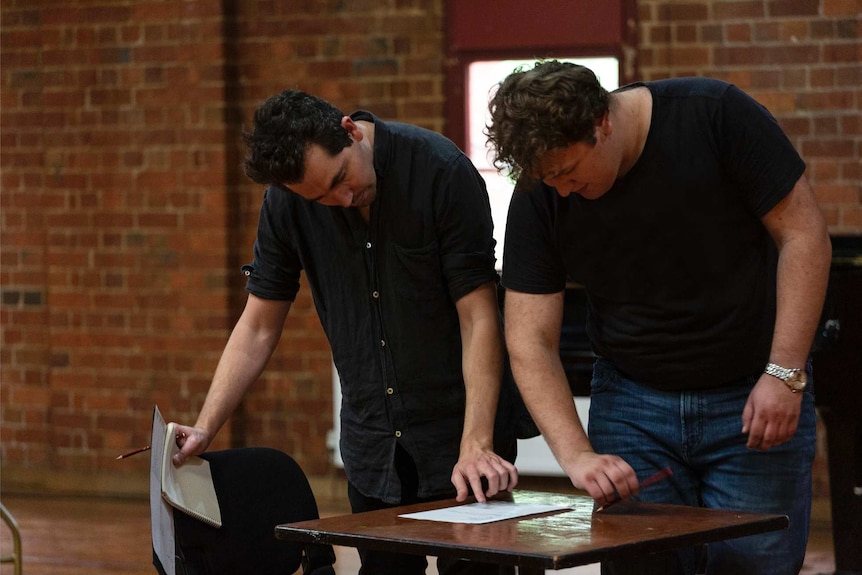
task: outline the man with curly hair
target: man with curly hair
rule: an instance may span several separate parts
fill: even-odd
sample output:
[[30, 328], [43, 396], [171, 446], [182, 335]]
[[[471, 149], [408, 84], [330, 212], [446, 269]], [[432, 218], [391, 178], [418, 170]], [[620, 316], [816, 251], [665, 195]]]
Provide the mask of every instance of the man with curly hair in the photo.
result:
[[[789, 530], [711, 544], [706, 548], [659, 554], [637, 561], [612, 561], [602, 567], [605, 573], [695, 573], [699, 565], [708, 573], [797, 574], [803, 563], [809, 522], [815, 418], [808, 357], [826, 289], [831, 249], [826, 224], [805, 177], [805, 165], [769, 112], [732, 84], [700, 77], [631, 84], [608, 94], [591, 70], [575, 64], [543, 60], [530, 69], [518, 69], [500, 84], [490, 104], [489, 142], [495, 147], [495, 164], [518, 178], [507, 221], [502, 282], [506, 290], [506, 341], [516, 382], [533, 417], [570, 480], [602, 505], [617, 498], [635, 497], [645, 501], [786, 514], [791, 520]], [[595, 353], [588, 435], [584, 431], [573, 405], [558, 354], [564, 288], [567, 280], [582, 284], [588, 298], [587, 330]], [[639, 480], [668, 465], [674, 473], [670, 479], [639, 490]]]
[[[185, 436], [175, 464], [204, 451], [264, 368], [276, 346], [304, 270], [323, 327], [330, 342], [342, 389], [340, 449], [348, 481], [348, 496], [354, 512], [451, 497], [464, 500], [471, 491], [479, 501], [516, 486], [515, 436], [507, 416], [494, 416], [513, 404], [502, 390], [503, 344], [497, 299], [493, 230], [489, 201], [483, 180], [465, 155], [450, 140], [428, 130], [397, 122], [384, 122], [365, 110], [346, 115], [324, 100], [294, 89], [271, 97], [256, 111], [253, 130], [247, 134], [246, 174], [256, 182], [266, 185], [252, 262], [246, 266], [248, 301], [217, 368], [205, 403], [194, 426], [177, 428]], [[424, 574], [425, 557], [361, 550], [361, 575]], [[498, 573], [496, 566], [440, 558], [438, 568], [441, 573]]]

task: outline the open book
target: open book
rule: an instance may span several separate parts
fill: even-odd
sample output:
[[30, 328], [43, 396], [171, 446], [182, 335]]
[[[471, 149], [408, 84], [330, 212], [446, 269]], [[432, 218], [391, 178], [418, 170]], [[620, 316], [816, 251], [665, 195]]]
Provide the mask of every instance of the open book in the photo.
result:
[[221, 514], [213, 483], [209, 461], [193, 455], [180, 467], [173, 466], [172, 457], [180, 449], [176, 441], [175, 423], [166, 425], [157, 407], [154, 411], [152, 447], [153, 451], [152, 462], [159, 458], [160, 468], [159, 479], [161, 496], [172, 506], [214, 527], [221, 527]]
[[180, 467], [173, 466], [172, 457], [179, 449], [176, 442], [175, 423], [169, 423], [166, 428], [161, 479], [161, 488], [162, 496], [174, 507], [214, 527], [220, 527], [222, 523], [219, 505], [214, 488], [209, 462], [197, 456], [192, 456]]

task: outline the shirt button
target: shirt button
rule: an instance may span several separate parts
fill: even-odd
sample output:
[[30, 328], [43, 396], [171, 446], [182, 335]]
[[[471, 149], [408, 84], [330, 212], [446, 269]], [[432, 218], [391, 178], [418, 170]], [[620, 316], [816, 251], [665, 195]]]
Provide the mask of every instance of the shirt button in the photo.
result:
[[375, 291], [372, 292], [372, 297], [376, 299], [379, 298], [379, 292], [375, 290]]
[[366, 248], [370, 249], [372, 246], [371, 242], [367, 242], [366, 244]]
[[392, 395], [394, 393], [394, 389], [390, 387], [386, 389], [387, 394]]
[[380, 340], [380, 343], [381, 347], [385, 347], [386, 343], [385, 340]]
[[398, 438], [402, 437], [400, 436], [402, 435], [400, 430], [395, 432], [395, 436]]

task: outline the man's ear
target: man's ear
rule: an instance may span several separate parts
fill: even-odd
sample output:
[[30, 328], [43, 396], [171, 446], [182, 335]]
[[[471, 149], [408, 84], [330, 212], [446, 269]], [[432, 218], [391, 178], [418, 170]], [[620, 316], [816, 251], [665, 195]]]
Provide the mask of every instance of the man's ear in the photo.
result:
[[362, 140], [363, 136], [356, 123], [348, 116], [344, 116], [341, 121], [341, 126], [346, 130], [353, 141], [358, 142]]
[[609, 110], [605, 112], [601, 118], [596, 120], [595, 123], [596, 131], [597, 131], [596, 135], [601, 134], [606, 137], [610, 135], [613, 131], [613, 124], [610, 118]]

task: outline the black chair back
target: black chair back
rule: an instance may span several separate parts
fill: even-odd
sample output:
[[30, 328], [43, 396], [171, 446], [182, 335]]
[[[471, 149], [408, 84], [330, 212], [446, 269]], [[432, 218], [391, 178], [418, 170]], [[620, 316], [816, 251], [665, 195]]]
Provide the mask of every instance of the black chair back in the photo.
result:
[[[222, 527], [212, 527], [174, 508], [174, 521], [176, 536], [176, 575], [293, 575], [302, 564], [304, 575], [333, 575], [334, 552], [331, 546], [280, 541], [275, 539], [274, 528], [279, 524], [319, 518], [317, 505], [307, 478], [299, 466], [289, 455], [271, 448], [239, 448], [204, 453], [201, 457], [209, 461], [222, 518]], [[154, 553], [154, 564], [161, 575], [166, 574]]]

